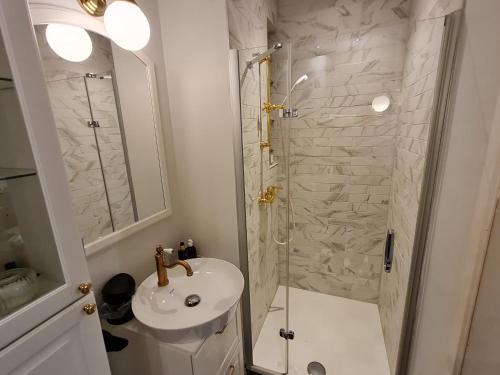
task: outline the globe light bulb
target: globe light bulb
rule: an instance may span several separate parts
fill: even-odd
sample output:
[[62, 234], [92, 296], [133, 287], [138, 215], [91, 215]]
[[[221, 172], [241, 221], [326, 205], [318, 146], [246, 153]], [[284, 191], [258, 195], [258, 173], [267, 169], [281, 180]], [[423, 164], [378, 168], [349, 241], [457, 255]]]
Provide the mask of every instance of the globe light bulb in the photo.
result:
[[52, 50], [59, 56], [64, 59], [73, 62], [81, 62], [87, 59], [91, 54], [93, 48], [91, 38], [85, 29], [76, 26], [54, 23], [48, 25], [45, 32], [47, 41]]
[[124, 49], [132, 51], [137, 51], [145, 47], [149, 40], [150, 36], [150, 28], [148, 20], [140, 8], [133, 1], [125, 0], [116, 0], [107, 7], [104, 16], [104, 24], [109, 37], [119, 46]]

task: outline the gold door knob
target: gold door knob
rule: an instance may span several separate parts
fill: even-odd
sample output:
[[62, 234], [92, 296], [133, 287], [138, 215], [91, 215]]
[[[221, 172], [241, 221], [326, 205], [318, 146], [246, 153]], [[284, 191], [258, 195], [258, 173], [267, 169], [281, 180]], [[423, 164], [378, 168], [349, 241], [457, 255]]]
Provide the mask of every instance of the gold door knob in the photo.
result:
[[83, 306], [83, 310], [86, 314], [91, 315], [95, 312], [97, 308], [95, 303], [91, 303], [93, 304], [86, 304]]
[[83, 282], [85, 283], [81, 283], [78, 288], [81, 293], [86, 295], [90, 293], [92, 286], [93, 285], [89, 282]]

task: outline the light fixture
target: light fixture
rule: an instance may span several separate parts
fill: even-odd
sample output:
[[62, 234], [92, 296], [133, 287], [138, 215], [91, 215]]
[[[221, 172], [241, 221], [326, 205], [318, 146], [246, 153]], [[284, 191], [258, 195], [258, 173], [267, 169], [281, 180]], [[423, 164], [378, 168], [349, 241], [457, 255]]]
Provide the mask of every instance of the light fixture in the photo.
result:
[[119, 46], [127, 50], [136, 51], [145, 47], [149, 40], [150, 34], [150, 28], [148, 20], [144, 14], [134, 1], [128, 0], [116, 0], [106, 8], [104, 16], [104, 22], [106, 30], [113, 41]]
[[114, 0], [110, 5], [106, 6], [106, 0], [77, 0], [81, 7], [89, 14], [96, 17], [100, 17], [104, 15], [104, 25], [108, 34], [112, 41], [122, 48], [131, 51], [137, 51], [145, 47], [149, 40], [150, 36], [150, 27], [147, 18], [134, 0]]
[[92, 42], [89, 35], [86, 30], [80, 27], [70, 25], [55, 23], [47, 25], [46, 32], [46, 38], [49, 45], [54, 52], [63, 59], [73, 62], [80, 62], [85, 60], [92, 54]]
[[384, 95], [376, 97], [375, 97], [372, 102], [372, 107], [375, 112], [379, 112], [380, 113], [385, 111], [389, 108], [390, 104], [390, 100], [388, 96]]

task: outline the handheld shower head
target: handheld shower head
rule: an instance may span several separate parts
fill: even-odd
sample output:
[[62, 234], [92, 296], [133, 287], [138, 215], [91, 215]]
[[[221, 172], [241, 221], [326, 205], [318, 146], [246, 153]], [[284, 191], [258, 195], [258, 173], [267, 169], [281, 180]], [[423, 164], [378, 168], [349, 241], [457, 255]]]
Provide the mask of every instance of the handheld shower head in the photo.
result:
[[282, 106], [285, 103], [291, 93], [292, 93], [296, 86], [305, 81], [308, 79], [308, 75], [306, 74], [304, 74], [297, 79], [292, 86], [289, 93], [283, 100], [281, 104]]
[[308, 79], [308, 75], [307, 74], [303, 74], [305, 75], [300, 76], [295, 82], [292, 86], [290, 92], [292, 92], [295, 88], [296, 86], [305, 81]]

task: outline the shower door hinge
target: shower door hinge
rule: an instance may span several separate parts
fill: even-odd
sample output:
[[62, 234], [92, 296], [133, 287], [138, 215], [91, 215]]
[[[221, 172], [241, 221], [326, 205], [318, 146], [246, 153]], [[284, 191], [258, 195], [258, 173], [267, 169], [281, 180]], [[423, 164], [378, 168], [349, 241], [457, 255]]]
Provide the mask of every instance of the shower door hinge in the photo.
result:
[[294, 118], [298, 117], [298, 110], [293, 108], [287, 108], [280, 111], [280, 117], [285, 118]]
[[87, 121], [87, 124], [89, 128], [96, 128], [100, 127], [100, 125], [98, 121], [92, 120], [91, 121]]
[[294, 331], [290, 330], [288, 330], [288, 331], [283, 328], [281, 328], [279, 334], [280, 336], [286, 340], [293, 340], [294, 338]]

